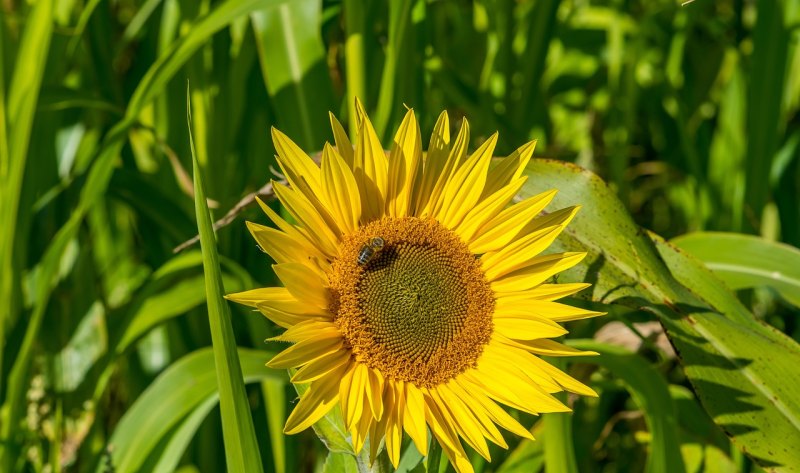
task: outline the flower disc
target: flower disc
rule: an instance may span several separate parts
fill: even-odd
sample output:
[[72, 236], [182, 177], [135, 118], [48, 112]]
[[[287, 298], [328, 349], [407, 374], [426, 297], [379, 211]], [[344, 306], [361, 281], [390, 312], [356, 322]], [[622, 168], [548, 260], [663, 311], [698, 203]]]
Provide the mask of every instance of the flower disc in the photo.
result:
[[[352, 349], [356, 359], [392, 378], [427, 387], [445, 382], [466, 369], [475, 366], [484, 345], [488, 343], [492, 334], [493, 293], [483, 274], [479, 262], [455, 233], [445, 228], [433, 219], [403, 218], [386, 218], [370, 223], [344, 240], [340, 257], [333, 262], [329, 275], [333, 297], [332, 311], [346, 342]], [[383, 238], [386, 245], [365, 264], [359, 264], [358, 255], [367, 242], [376, 235]]]

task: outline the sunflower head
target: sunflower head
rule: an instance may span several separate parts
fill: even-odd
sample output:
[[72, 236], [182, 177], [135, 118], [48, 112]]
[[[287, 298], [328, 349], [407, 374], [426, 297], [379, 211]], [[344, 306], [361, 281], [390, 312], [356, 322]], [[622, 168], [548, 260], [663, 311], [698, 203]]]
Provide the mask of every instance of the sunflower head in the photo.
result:
[[540, 215], [556, 192], [547, 192], [515, 203], [513, 199], [527, 178], [521, 175], [535, 149], [532, 141], [490, 167], [497, 137], [495, 133], [471, 154], [467, 152], [469, 129], [466, 119], [453, 140], [447, 113], [440, 114], [425, 154], [422, 150], [421, 136], [413, 110], [407, 112], [387, 155], [360, 103], [356, 103], [359, 130], [353, 146], [338, 121], [330, 115], [336, 147], [325, 144], [319, 165], [279, 130], [272, 133], [286, 184], [274, 183], [275, 195], [297, 223], [288, 223], [265, 204], [260, 203], [276, 228], [247, 223], [258, 244], [275, 260], [274, 270], [285, 287], [267, 287], [230, 295], [230, 299], [254, 307], [286, 330], [278, 339], [293, 343], [267, 363], [273, 368], [297, 368], [291, 382], [309, 384], [285, 425], [285, 433], [302, 432], [339, 404], [356, 453], [369, 437], [373, 458], [383, 439], [392, 464], [398, 464], [403, 433], [407, 433], [421, 453], [426, 454], [428, 428], [459, 472], [473, 471], [461, 440], [490, 461], [487, 440], [507, 448], [498, 426], [524, 437], [533, 438], [501, 405], [534, 414], [569, 411], [552, 393], [563, 391], [595, 396], [591, 389], [539, 358], [581, 353], [549, 339], [566, 333], [559, 323], [599, 314], [553, 301], [584, 289], [585, 284], [548, 284], [550, 277], [582, 260], [584, 253], [541, 254], [575, 215], [577, 206]]

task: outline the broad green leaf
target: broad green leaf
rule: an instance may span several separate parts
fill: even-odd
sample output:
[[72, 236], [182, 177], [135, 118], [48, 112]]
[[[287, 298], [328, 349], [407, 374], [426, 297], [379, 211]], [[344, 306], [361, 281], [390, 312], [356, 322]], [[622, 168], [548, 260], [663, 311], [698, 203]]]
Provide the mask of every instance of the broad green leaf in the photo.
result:
[[748, 235], [717, 232], [701, 232], [684, 235], [673, 239], [671, 243], [700, 260], [731, 288], [735, 290], [763, 286], [771, 287], [779, 293], [784, 299], [797, 307], [800, 307], [800, 250], [791, 246]]
[[[219, 398], [215, 371], [208, 369], [214, 362], [213, 348], [205, 348], [189, 354], [172, 364], [152, 382], [120, 419], [109, 441], [113, 445], [112, 460], [117, 471], [141, 471], [142, 466], [155, 459], [163, 466], [173, 461], [176, 455], [179, 459], [186, 445], [185, 441], [198, 426], [196, 416], [203, 417], [216, 403]], [[268, 352], [245, 349], [238, 349], [244, 381], [249, 383], [267, 379], [285, 380], [285, 373], [266, 368], [263, 363], [271, 357]], [[160, 456], [153, 453], [162, 442], [173, 443], [174, 447], [163, 449]], [[103, 470], [98, 466], [98, 473]]]
[[[800, 451], [786, 447], [786, 439], [800, 438], [800, 394], [794, 387], [800, 384], [800, 347], [793, 340], [731, 307], [720, 307], [703, 297], [707, 289], [712, 292], [717, 289], [712, 276], [692, 281], [691, 291], [674, 278], [645, 232], [634, 224], [624, 207], [605, 184], [595, 175], [574, 165], [550, 160], [534, 160], [526, 171], [529, 179], [522, 192], [523, 198], [555, 187], [560, 191], [551, 205], [553, 209], [581, 203], [583, 208], [554, 246], [555, 250], [586, 251], [590, 254], [581, 264], [561, 275], [560, 279], [587, 281], [593, 284], [591, 298], [599, 302], [623, 304], [649, 311], [657, 315], [676, 349], [685, 372], [708, 413], [743, 451], [764, 467], [784, 471], [800, 471]], [[692, 272], [696, 277], [703, 272]]]
[[205, 275], [205, 284], [213, 351], [219, 391], [223, 435], [227, 468], [232, 471], [253, 472], [263, 471], [259, 448], [254, 429], [252, 417], [243, 382], [240, 362], [236, 348], [236, 341], [233, 331], [229, 308], [223, 297], [225, 291], [223, 286], [216, 244], [216, 238], [213, 231], [211, 216], [207, 206], [200, 168], [194, 150], [194, 145], [191, 132], [192, 125], [191, 110], [189, 106], [189, 91], [187, 87], [187, 120], [189, 125], [194, 179], [195, 206]]
[[622, 380], [634, 400], [641, 410], [646, 420], [652, 438], [645, 471], [652, 473], [661, 472], [667, 473], [684, 471], [677, 426], [677, 418], [676, 409], [666, 382], [656, 370], [644, 358], [621, 347], [591, 340], [572, 339], [566, 343], [578, 349], [598, 352], [599, 356], [572, 360], [576, 362], [595, 364], [607, 368], [615, 378]]

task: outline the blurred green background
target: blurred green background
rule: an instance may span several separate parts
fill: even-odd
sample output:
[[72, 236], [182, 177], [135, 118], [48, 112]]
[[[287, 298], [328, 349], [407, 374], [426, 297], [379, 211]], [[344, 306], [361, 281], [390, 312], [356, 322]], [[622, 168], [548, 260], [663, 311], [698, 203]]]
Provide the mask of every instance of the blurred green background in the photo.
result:
[[[354, 123], [353, 99], [360, 96], [387, 148], [407, 106], [414, 108], [426, 137], [440, 111], [447, 110], [455, 127], [463, 115], [470, 120], [474, 147], [496, 130], [500, 132], [497, 155], [505, 155], [526, 141], [538, 139], [535, 156], [573, 162], [604, 178], [640, 225], [669, 239], [695, 230], [740, 232], [800, 247], [800, 0], [697, 0], [682, 6], [677, 0], [473, 0], [322, 1], [318, 0], [1, 0], [0, 7], [0, 309], [2, 429], [2, 471], [225, 471], [200, 255], [196, 246], [174, 255], [173, 248], [196, 234], [185, 91], [190, 86], [194, 142], [215, 219], [274, 177], [274, 151], [268, 127], [277, 126], [310, 153], [331, 140], [328, 110], [346, 125]], [[608, 317], [571, 325], [572, 336], [622, 344], [633, 359], [622, 367], [666, 388], [677, 409], [679, 447], [687, 471], [758, 471], [701, 409], [668, 346], [647, 313], [613, 311]], [[325, 450], [312, 433], [284, 438], [281, 425], [296, 396], [285, 375], [263, 368], [273, 329], [262, 317], [237, 307], [232, 316], [244, 368], [262, 460], [267, 471], [308, 471], [325, 468]], [[579, 471], [642, 471], [652, 446], [640, 401], [614, 371], [583, 364], [572, 371], [604, 394], [599, 399], [575, 401], [574, 447]], [[226, 292], [277, 283], [268, 263], [247, 233], [243, 220], [266, 221], [251, 205], [234, 223], [217, 231]], [[774, 291], [758, 287], [737, 293], [755, 315], [798, 340], [800, 309]], [[498, 451], [492, 464], [475, 463], [481, 471], [539, 471], [548, 434], [537, 423], [538, 443], [510, 441], [511, 452]]]

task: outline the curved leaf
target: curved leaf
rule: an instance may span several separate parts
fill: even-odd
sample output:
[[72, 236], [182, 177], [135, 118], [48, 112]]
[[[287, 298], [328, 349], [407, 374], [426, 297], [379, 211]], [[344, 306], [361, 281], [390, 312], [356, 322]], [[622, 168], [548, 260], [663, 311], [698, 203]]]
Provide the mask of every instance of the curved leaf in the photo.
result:
[[[212, 348], [205, 348], [189, 354], [175, 362], [157, 377], [126, 412], [115, 429], [109, 442], [112, 447], [111, 459], [117, 471], [141, 471], [144, 464], [154, 461], [154, 452], [162, 441], [185, 448], [187, 442], [172, 437], [188, 435], [184, 423], [199, 426], [195, 414], [198, 410], [207, 412], [219, 397], [215, 372], [208, 367], [214, 364], [214, 354]], [[285, 380], [285, 372], [265, 368], [264, 362], [271, 357], [268, 352], [246, 349], [238, 349], [244, 382], [254, 382], [268, 378]], [[165, 456], [181, 458], [180, 452], [167, 448], [158, 459], [160, 466], [169, 463]], [[98, 473], [103, 469], [98, 467]]]
[[583, 209], [554, 245], [555, 250], [588, 251], [589, 255], [580, 265], [562, 274], [562, 278], [593, 283], [591, 299], [606, 303], [619, 303], [649, 311], [657, 315], [677, 351], [684, 369], [705, 409], [741, 449], [763, 467], [777, 471], [800, 471], [800, 451], [787, 445], [787, 439], [800, 439], [800, 392], [794, 387], [800, 384], [800, 346], [785, 335], [758, 322], [731, 302], [724, 307], [715, 305], [715, 299], [704, 294], [719, 289], [712, 275], [693, 270], [690, 290], [677, 280], [661, 258], [645, 231], [636, 226], [613, 192], [595, 174], [570, 164], [547, 160], [533, 160], [525, 172], [531, 177], [523, 188], [522, 195], [526, 197], [554, 187], [560, 190], [553, 203], [553, 209], [582, 203]]
[[800, 250], [785, 244], [773, 242], [751, 235], [717, 232], [699, 232], [680, 236], [670, 242], [700, 260], [731, 288], [735, 290], [763, 286], [767, 286], [776, 290], [786, 301], [800, 308]]

